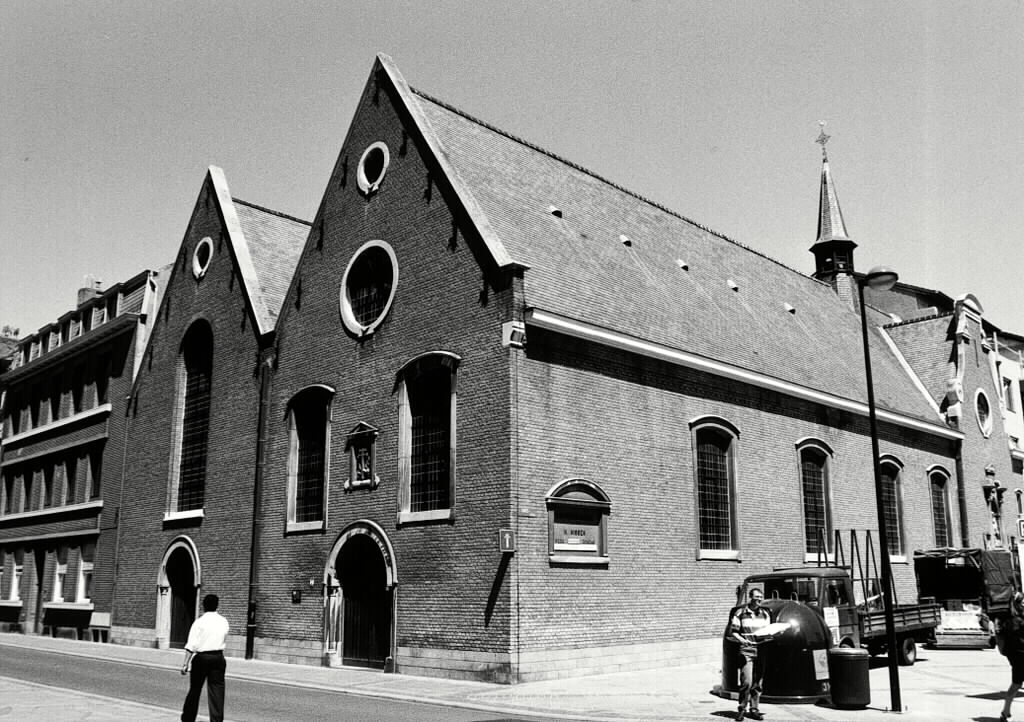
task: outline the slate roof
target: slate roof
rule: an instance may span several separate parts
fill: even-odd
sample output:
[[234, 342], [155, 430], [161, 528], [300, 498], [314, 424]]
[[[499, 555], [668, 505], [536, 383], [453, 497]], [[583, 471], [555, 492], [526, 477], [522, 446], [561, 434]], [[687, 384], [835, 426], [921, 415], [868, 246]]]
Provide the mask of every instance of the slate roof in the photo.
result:
[[232, 198], [241, 228], [255, 268], [260, 289], [269, 316], [270, 328], [275, 324], [310, 229], [310, 223], [238, 199]]
[[[855, 401], [867, 402], [859, 317], [828, 286], [610, 182], [585, 169], [483, 123], [419, 91], [408, 89], [417, 114], [428, 122], [424, 132], [434, 140], [509, 256], [523, 266], [526, 306], [533, 307]], [[879, 407], [939, 425], [939, 419], [875, 330], [871, 334], [876, 397]], [[550, 211], [551, 205], [561, 210], [561, 219]]]

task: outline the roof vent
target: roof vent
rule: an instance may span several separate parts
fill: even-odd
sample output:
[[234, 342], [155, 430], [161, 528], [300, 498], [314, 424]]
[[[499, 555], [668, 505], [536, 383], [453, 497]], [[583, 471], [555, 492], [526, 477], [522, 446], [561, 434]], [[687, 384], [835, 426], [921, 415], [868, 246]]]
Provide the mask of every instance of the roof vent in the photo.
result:
[[738, 284], [732, 279], [731, 278], [726, 281], [731, 289], [738, 292], [739, 288]]
[[787, 312], [791, 314], [795, 314], [797, 312], [796, 311], [795, 307], [788, 303], [784, 303], [784, 307]]
[[688, 263], [681, 259], [676, 259], [676, 263], [681, 270], [688, 271], [689, 267]]
[[632, 247], [632, 240], [627, 236], [622, 233], [619, 237], [620, 242], [624, 245], [628, 247]]
[[550, 205], [548, 209], [550, 214], [558, 218], [562, 218], [563, 214], [562, 210], [556, 206]]

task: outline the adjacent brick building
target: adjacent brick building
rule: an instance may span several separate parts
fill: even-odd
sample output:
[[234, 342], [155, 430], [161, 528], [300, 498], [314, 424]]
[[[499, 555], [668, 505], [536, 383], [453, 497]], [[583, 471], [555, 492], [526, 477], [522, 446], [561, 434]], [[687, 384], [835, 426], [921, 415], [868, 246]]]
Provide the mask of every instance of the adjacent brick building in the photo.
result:
[[55, 322], [20, 340], [12, 367], [0, 379], [5, 394], [0, 468], [3, 482], [0, 499], [0, 626], [32, 633], [54, 633], [66, 630], [83, 637], [90, 628], [95, 639], [107, 639], [113, 599], [123, 458], [125, 454], [125, 414], [130, 387], [137, 372], [165, 272], [147, 271], [103, 291], [97, 286], [80, 289], [76, 307]]

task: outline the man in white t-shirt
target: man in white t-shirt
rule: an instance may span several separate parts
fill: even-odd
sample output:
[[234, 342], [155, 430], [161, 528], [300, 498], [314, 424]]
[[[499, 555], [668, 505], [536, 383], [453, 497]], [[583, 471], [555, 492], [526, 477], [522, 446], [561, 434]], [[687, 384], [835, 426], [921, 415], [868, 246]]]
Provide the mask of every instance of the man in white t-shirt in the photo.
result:
[[202, 601], [204, 613], [192, 624], [185, 647], [185, 661], [181, 669], [181, 675], [190, 674], [190, 684], [181, 715], [182, 722], [195, 722], [201, 693], [204, 682], [207, 686], [207, 691], [210, 722], [223, 722], [223, 710], [225, 691], [225, 674], [226, 664], [223, 652], [225, 648], [229, 627], [227, 620], [218, 613], [219, 599], [215, 594], [207, 594]]

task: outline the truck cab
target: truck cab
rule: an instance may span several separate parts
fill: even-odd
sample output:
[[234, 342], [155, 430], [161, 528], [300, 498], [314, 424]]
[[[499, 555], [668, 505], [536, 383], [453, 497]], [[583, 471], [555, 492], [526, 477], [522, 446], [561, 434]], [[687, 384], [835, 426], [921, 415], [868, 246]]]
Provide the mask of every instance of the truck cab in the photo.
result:
[[861, 642], [857, 602], [882, 609], [880, 593], [866, 599], [858, 601], [848, 569], [841, 567], [819, 567], [782, 569], [748, 577], [741, 586], [740, 599], [746, 599], [750, 589], [761, 588], [766, 600], [775, 599], [798, 601], [816, 610], [824, 619], [832, 633], [833, 644], [837, 646], [859, 647]]

